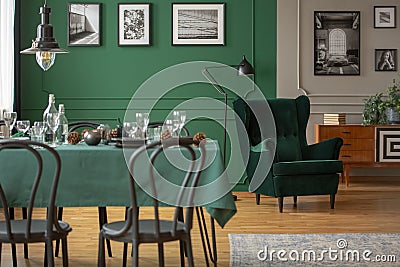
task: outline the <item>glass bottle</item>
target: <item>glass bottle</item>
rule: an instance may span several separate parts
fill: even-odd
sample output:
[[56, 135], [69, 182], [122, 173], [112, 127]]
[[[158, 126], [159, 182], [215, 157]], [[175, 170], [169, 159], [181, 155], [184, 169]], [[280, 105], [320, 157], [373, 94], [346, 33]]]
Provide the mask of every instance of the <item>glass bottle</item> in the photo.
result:
[[57, 132], [57, 142], [60, 144], [67, 144], [68, 142], [67, 138], [68, 136], [68, 121], [65, 115], [65, 109], [64, 104], [59, 104], [58, 116], [57, 120], [58, 119], [59, 124]]
[[47, 125], [46, 121], [46, 117], [48, 113], [57, 113], [57, 110], [55, 106], [55, 98], [54, 94], [49, 94], [48, 102], [48, 106], [46, 108], [43, 113], [43, 121], [46, 125], [45, 136], [45, 143], [47, 143], [52, 142], [53, 138], [53, 134], [51, 130]]

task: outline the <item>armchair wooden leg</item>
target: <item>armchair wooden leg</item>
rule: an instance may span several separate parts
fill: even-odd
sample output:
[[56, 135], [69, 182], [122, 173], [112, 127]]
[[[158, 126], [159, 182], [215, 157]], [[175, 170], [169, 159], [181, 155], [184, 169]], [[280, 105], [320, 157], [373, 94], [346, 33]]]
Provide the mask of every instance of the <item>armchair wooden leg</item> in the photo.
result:
[[283, 211], [283, 201], [284, 197], [278, 197], [278, 201], [279, 211], [281, 214]]
[[295, 207], [297, 207], [297, 196], [293, 196], [294, 206]]
[[330, 205], [331, 209], [334, 209], [335, 199], [335, 194], [331, 194], [330, 197]]
[[256, 204], [259, 205], [260, 205], [260, 194], [256, 194]]

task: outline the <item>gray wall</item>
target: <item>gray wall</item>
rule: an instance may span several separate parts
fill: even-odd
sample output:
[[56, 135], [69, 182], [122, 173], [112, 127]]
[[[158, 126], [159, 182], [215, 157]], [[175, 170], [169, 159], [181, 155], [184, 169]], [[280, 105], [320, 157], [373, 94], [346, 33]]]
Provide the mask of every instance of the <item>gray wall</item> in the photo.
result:
[[[278, 0], [277, 6], [277, 97], [295, 97], [300, 94], [299, 87], [307, 91], [311, 102], [311, 114], [308, 132], [308, 139], [311, 144], [314, 140], [313, 127], [314, 123], [322, 123], [322, 113], [346, 113], [347, 123], [362, 123], [363, 100], [368, 96], [385, 90], [392, 80], [399, 77], [397, 72], [376, 72], [374, 66], [375, 62], [374, 49], [382, 49], [387, 48], [400, 49], [399, 19], [397, 14], [397, 28], [387, 29], [374, 29], [374, 5], [397, 6], [398, 1], [392, 0], [381, 1], [349, 0]], [[313, 17], [314, 11], [360, 11], [360, 76], [315, 76], [313, 68], [314, 55], [313, 50], [313, 25], [314, 21]], [[369, 174], [376, 175], [398, 173], [398, 170], [378, 169], [368, 169], [368, 173], [361, 169], [352, 171], [353, 175], [365, 175]]]

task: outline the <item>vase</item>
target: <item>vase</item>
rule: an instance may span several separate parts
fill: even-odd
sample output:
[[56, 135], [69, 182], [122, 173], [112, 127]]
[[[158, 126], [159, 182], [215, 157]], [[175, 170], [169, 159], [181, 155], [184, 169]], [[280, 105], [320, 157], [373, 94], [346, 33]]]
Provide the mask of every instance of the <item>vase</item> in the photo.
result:
[[387, 108], [386, 111], [386, 120], [388, 124], [400, 124], [400, 116], [399, 111], [398, 111], [394, 108]]

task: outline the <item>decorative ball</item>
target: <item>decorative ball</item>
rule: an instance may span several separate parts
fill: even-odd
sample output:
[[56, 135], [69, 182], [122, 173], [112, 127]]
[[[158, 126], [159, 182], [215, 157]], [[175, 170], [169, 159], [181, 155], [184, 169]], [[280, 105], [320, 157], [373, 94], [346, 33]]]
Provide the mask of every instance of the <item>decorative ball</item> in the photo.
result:
[[87, 145], [98, 145], [100, 142], [102, 137], [100, 132], [98, 131], [92, 130], [94, 131], [87, 131], [85, 134], [84, 140]]
[[80, 142], [80, 136], [78, 132], [70, 132], [67, 137], [67, 139], [68, 143], [74, 145]]
[[88, 131], [91, 131], [87, 129], [83, 129], [85, 130], [82, 130], [81, 135], [81, 139], [84, 139], [85, 136]]
[[202, 132], [198, 132], [198, 133], [194, 135], [193, 140], [194, 141], [193, 145], [197, 147], [199, 146], [199, 143], [203, 141], [204, 143], [206, 140], [206, 134]]

